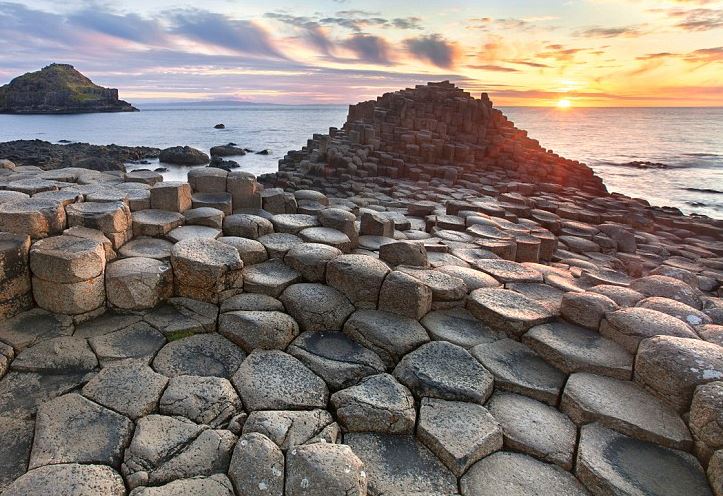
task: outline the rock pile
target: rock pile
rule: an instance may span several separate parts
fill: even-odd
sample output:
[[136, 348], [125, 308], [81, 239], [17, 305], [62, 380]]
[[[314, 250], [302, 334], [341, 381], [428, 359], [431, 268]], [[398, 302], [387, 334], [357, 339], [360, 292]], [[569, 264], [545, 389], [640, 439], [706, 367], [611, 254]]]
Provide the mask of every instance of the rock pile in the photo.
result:
[[723, 226], [713, 221], [680, 216], [622, 196], [602, 196], [591, 181], [578, 186], [524, 181], [495, 169], [452, 187], [444, 176], [425, 179], [278, 174], [278, 187], [263, 188], [250, 173], [202, 167], [190, 171], [188, 182], [164, 182], [156, 172], [103, 173], [72, 168], [49, 172], [20, 165], [0, 180], [0, 491], [5, 496], [58, 493], [77, 495], [456, 495], [723, 495]]

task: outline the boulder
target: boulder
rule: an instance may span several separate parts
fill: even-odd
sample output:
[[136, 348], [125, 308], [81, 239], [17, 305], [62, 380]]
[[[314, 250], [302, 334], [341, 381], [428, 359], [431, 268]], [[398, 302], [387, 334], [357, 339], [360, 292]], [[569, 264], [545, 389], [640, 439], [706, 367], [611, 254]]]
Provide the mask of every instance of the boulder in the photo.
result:
[[194, 165], [202, 165], [209, 162], [209, 156], [197, 149], [187, 146], [176, 146], [164, 149], [160, 152], [159, 159], [161, 162], [179, 165], [191, 166]]

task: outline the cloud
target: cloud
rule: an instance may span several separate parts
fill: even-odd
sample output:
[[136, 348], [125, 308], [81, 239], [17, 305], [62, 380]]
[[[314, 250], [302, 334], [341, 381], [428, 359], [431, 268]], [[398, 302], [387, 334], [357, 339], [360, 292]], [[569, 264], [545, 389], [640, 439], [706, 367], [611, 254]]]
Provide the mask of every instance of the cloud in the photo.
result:
[[508, 60], [504, 61], [506, 62], [519, 65], [525, 65], [530, 67], [539, 68], [550, 68], [551, 66], [543, 63], [517, 59], [518, 60]]
[[706, 31], [723, 27], [723, 9], [696, 8], [694, 9], [651, 9], [655, 12], [661, 12], [675, 21], [675, 27], [679, 28], [686, 31]]
[[344, 43], [345, 47], [353, 51], [360, 60], [374, 64], [387, 65], [391, 63], [389, 45], [383, 38], [371, 35], [357, 34], [348, 39]]
[[638, 37], [644, 34], [640, 26], [632, 26], [612, 27], [593, 27], [583, 30], [574, 32], [573, 35], [577, 37], [594, 38], [614, 38], [618, 37], [633, 38]]
[[678, 55], [670, 52], [659, 52], [657, 53], [651, 53], [636, 57], [636, 60], [640, 60], [644, 61], [649, 60], [663, 59], [677, 56]]
[[473, 69], [490, 71], [497, 72], [519, 72], [518, 69], [502, 66], [497, 65], [488, 65], [468, 65], [466, 66]]
[[240, 53], [281, 58], [285, 58], [275, 46], [268, 33], [261, 27], [252, 21], [232, 19], [224, 15], [202, 10], [195, 9], [170, 12], [170, 19], [174, 26], [172, 32], [204, 43], [219, 46]]
[[457, 45], [446, 40], [438, 34], [433, 34], [407, 39], [404, 43], [408, 51], [419, 59], [429, 62], [438, 67], [445, 68], [450, 68], [454, 66], [459, 54]]
[[684, 55], [683, 59], [689, 62], [698, 63], [708, 63], [723, 62], [723, 46], [721, 47], [715, 47], [695, 50]]
[[544, 50], [535, 54], [536, 58], [553, 59], [562, 62], [568, 62], [573, 61], [576, 55], [581, 52], [588, 50], [588, 48], [566, 48], [560, 44], [549, 44], [544, 47]]
[[150, 44], [162, 43], [167, 41], [167, 36], [158, 20], [143, 18], [135, 13], [125, 14], [118, 14], [94, 8], [87, 8], [69, 15], [66, 21], [79, 27], [132, 42]]

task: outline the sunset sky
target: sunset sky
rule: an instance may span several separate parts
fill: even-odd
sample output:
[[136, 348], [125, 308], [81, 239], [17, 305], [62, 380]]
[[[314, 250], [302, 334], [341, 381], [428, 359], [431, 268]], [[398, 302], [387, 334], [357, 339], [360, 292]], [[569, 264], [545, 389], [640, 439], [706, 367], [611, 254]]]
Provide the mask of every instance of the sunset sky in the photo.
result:
[[166, 0], [129, 0], [113, 2], [26, 0], [22, 3], [0, 2], [0, 84], [51, 62], [71, 63], [99, 84], [120, 88], [121, 97], [133, 102], [177, 100], [233, 99], [280, 103], [351, 103], [426, 81], [449, 79], [475, 94], [486, 90], [497, 105], [532, 105], [553, 106], [566, 99], [573, 106], [723, 106], [723, 2], [711, 0], [650, 1], [646, 0], [490, 1], [425, 1], [337, 0], [241, 2], [233, 0], [209, 0], [190, 3]]

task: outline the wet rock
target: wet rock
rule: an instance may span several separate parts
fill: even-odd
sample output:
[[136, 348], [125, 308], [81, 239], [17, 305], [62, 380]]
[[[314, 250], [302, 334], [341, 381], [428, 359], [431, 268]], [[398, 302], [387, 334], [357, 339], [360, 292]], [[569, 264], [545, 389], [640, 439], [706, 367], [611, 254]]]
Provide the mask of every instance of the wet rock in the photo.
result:
[[211, 376], [228, 378], [233, 375], [244, 360], [246, 354], [230, 341], [217, 334], [199, 334], [171, 342], [160, 350], [153, 362], [153, 369], [169, 377], [184, 375]]
[[187, 298], [170, 298], [167, 302], [144, 315], [144, 320], [155, 328], [159, 330], [170, 340], [174, 340], [194, 334], [212, 331], [216, 330], [216, 321], [218, 313], [218, 307], [211, 304]]
[[65, 463], [89, 463], [106, 464], [118, 468], [122, 459], [123, 450], [130, 440], [134, 425], [125, 417], [88, 400], [77, 394], [73, 393], [62, 396], [40, 406], [37, 413], [36, 426], [29, 466], [31, 469], [50, 464]]
[[160, 152], [159, 159], [162, 162], [180, 165], [185, 165], [189, 166], [194, 165], [202, 165], [208, 163], [209, 159], [208, 155], [198, 150], [188, 146], [177, 146], [164, 149]]
[[707, 496], [711, 495], [703, 470], [693, 456], [684, 452], [663, 447], [647, 442], [636, 440], [596, 424], [590, 424], [582, 427], [575, 474], [585, 485], [597, 494], [651, 494], [663, 496], [672, 496], [681, 494]]
[[35, 372], [53, 374], [88, 372], [98, 367], [98, 360], [85, 339], [66, 336], [43, 341], [19, 353], [11, 364], [12, 370], [24, 372]]
[[54, 375], [35, 373], [24, 373], [11, 371], [5, 375], [0, 383], [0, 417], [6, 417], [20, 419], [27, 419], [34, 416], [38, 407], [45, 404], [54, 398], [76, 389], [90, 378], [87, 373], [54, 374]]
[[330, 389], [334, 391], [352, 386], [365, 377], [383, 372], [386, 368], [377, 354], [348, 338], [344, 333], [333, 332], [307, 332], [302, 334], [288, 347], [287, 352], [301, 361], [311, 370], [325, 381]]
[[336, 392], [331, 397], [331, 403], [336, 411], [337, 419], [345, 431], [358, 432], [380, 432], [393, 434], [408, 433], [413, 432], [416, 418], [416, 412], [414, 406], [414, 399], [408, 389], [389, 374], [379, 374], [362, 379], [359, 384]]
[[72, 322], [69, 318], [53, 314], [39, 308], [35, 308], [19, 314], [9, 319], [0, 319], [0, 340], [11, 345], [18, 351], [33, 345], [41, 341], [56, 337], [67, 336], [73, 333]]
[[27, 471], [27, 462], [30, 456], [30, 452], [33, 438], [34, 426], [34, 421], [12, 418], [0, 416], [0, 465], [4, 468], [0, 476], [0, 491], [3, 490]]

